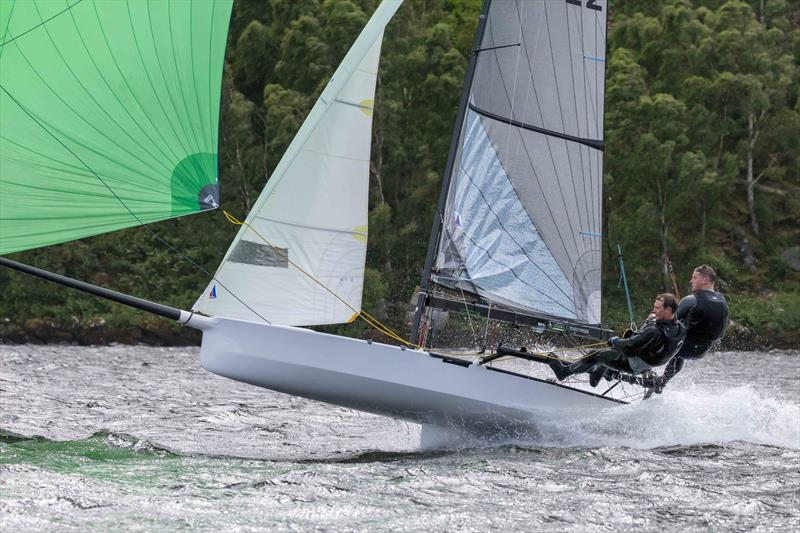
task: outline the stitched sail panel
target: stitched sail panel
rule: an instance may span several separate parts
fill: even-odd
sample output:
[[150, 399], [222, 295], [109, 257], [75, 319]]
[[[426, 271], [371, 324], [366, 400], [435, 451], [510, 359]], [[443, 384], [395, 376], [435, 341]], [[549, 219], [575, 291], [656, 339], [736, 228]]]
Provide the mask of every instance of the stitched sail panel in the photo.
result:
[[[193, 308], [208, 314], [289, 325], [308, 325], [347, 322], [360, 310], [366, 261], [369, 168], [373, 103], [383, 30], [400, 4], [401, 0], [387, 0], [382, 3], [353, 45], [311, 111], [273, 173], [219, 267], [212, 282]], [[288, 250], [287, 266], [237, 260], [244, 242], [248, 250], [256, 247]]]
[[115, 2], [26, 0], [0, 2], [0, 205], [0, 254], [44, 246], [217, 207], [217, 140], [222, 70], [232, 1], [200, 2]]
[[600, 322], [603, 102], [604, 98], [606, 1], [524, 0], [491, 1], [469, 95], [469, 107], [458, 141], [458, 149], [446, 203], [433, 280], [442, 285], [478, 294], [486, 301], [538, 313], [590, 323]]

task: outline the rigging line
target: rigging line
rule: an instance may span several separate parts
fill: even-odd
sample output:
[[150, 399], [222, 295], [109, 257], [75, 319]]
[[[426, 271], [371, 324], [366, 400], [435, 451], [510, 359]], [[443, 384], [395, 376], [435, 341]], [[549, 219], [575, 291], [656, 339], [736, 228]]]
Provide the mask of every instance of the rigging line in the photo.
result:
[[93, 175], [102, 183], [139, 224], [155, 237], [156, 239], [175, 252], [197, 269], [204, 273], [226, 290], [248, 309], [267, 323], [272, 323], [244, 303], [236, 294], [229, 290], [225, 286], [203, 267], [163, 238], [139, 218], [115, 192], [101, 177], [74, 152], [55, 135], [39, 121], [0, 84], [0, 89], [21, 109], [49, 135], [53, 138], [70, 153]]
[[[111, 144], [130, 156], [133, 159], [137, 159], [136, 155], [120, 144], [108, 138], [108, 136], [93, 124], [87, 120], [84, 114], [79, 113], [63, 99], [60, 92], [54, 89], [45, 79], [34, 66], [23, 52], [19, 49], [19, 54], [23, 58], [30, 69], [41, 81], [44, 86], [60, 101], [64, 108], [68, 109], [85, 124], [100, 135], [109, 140]], [[138, 173], [140, 169], [134, 169], [127, 165], [121, 164], [118, 160], [114, 160], [106, 154], [93, 149], [74, 138], [69, 137], [63, 132], [59, 130], [59, 134], [71, 140], [82, 147], [93, 152], [98, 156], [115, 163], [133, 173]], [[150, 163], [139, 161], [146, 167], [155, 173], [160, 171], [149, 164]], [[50, 126], [57, 130], [56, 126]], [[171, 171], [165, 166], [164, 168]]]
[[[457, 284], [459, 288], [462, 297], [462, 301], [464, 304], [465, 312], [467, 316], [468, 322], [472, 333], [474, 345], [477, 347], [478, 345], [478, 341], [475, 329], [473, 325], [471, 317], [464, 292], [462, 284], [459, 279], [459, 281]], [[463, 271], [466, 269], [462, 269], [462, 273]], [[458, 277], [460, 278], [460, 273]]]
[[[589, 219], [589, 201], [588, 192], [586, 188], [586, 178], [583, 151], [583, 147], [578, 147], [578, 154], [580, 158], [580, 167], [583, 189], [583, 199], [584, 203], [583, 210]], [[578, 112], [579, 107], [575, 79], [574, 66], [570, 64], [570, 72], [576, 124], [578, 136], [581, 137], [581, 121]], [[570, 22], [568, 5], [564, 3], [566, 25], [569, 57], [573, 59], [572, 42], [572, 38], [570, 28]], [[588, 120], [588, 116], [586, 117], [586, 137], [589, 137]], [[587, 222], [587, 229], [592, 230], [597, 229]], [[581, 55], [583, 55], [583, 48], [581, 42]], [[578, 199], [576, 190], [576, 203]], [[581, 213], [579, 209], [579, 218]]]
[[[515, 276], [519, 281], [544, 297], [549, 299], [556, 305], [562, 308], [572, 315], [573, 311], [549, 295], [544, 293], [528, 282], [519, 277], [519, 276], [513, 268], [497, 260], [490, 254], [488, 250], [482, 247], [471, 237], [465, 232], [463, 232], [464, 237], [470, 241], [476, 248], [484, 252], [486, 256], [493, 262], [505, 268]], [[444, 232], [448, 234], [452, 241], [452, 235], [445, 226]], [[467, 281], [477, 286], [473, 280], [469, 279]], [[569, 300], [569, 296], [565, 295]]]
[[[525, 247], [517, 241], [503, 223], [499, 215], [484, 195], [483, 191], [475, 181], [473, 175], [465, 169], [467, 167], [459, 162], [459, 169], [474, 187], [489, 210], [494, 216], [497, 222], [505, 233], [530, 262], [534, 266], [562, 293], [574, 307], [575, 303], [571, 296], [561, 288], [558, 282], [551, 277], [529, 254]], [[523, 205], [512, 184], [512, 188], [518, 201]], [[550, 298], [553, 302], [558, 303], [555, 299], [539, 291], [543, 296]], [[544, 244], [544, 240], [539, 233], [539, 237]], [[486, 249], [487, 254], [491, 259], [491, 256]], [[501, 263], [497, 262], [503, 266], [507, 266]], [[507, 178], [510, 183], [510, 178]], [[464, 232], [465, 237], [467, 232]]]
[[486, 319], [486, 323], [483, 342], [483, 347], [485, 348], [487, 346], [488, 334], [492, 304], [491, 300], [488, 304], [487, 314]]
[[[0, 43], [0, 48], [31, 32], [35, 30], [64, 13], [70, 10], [84, 0], [77, 0], [76, 2], [68, 6], [60, 12], [43, 21], [20, 34], [11, 38]], [[9, 18], [9, 26], [10, 24], [10, 16]], [[13, 9], [13, 3], [12, 5], [12, 11]]]
[[[599, 84], [599, 72], [600, 70], [596, 64], [595, 66], [595, 89], [594, 94], [599, 97], [599, 92], [598, 88]], [[598, 58], [598, 45], [597, 40], [598, 28], [596, 23], [595, 25], [595, 41], [594, 56]], [[599, 102], [598, 100], [598, 104], [595, 108], [595, 123], [597, 124], [599, 119], [598, 114]], [[598, 17], [595, 13], [595, 21], [597, 24]]]
[[256, 230], [252, 225], [245, 221], [241, 221], [225, 210], [222, 210], [223, 215], [232, 224], [241, 226], [251, 231], [276, 253], [282, 256], [293, 266], [312, 281], [317, 284], [351, 310], [354, 314], [351, 321], [359, 317], [377, 330], [398, 341], [406, 345], [419, 349], [425, 349], [420, 346], [401, 338], [397, 334], [370, 315], [366, 311], [357, 309], [337, 294], [314, 276], [301, 267], [290, 259], [287, 253], [282, 250], [271, 243]]

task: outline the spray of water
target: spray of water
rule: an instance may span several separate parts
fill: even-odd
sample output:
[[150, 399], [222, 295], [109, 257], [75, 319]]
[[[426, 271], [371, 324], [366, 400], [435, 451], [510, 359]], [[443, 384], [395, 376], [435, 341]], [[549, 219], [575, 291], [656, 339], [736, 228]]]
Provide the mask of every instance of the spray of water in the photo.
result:
[[500, 432], [493, 435], [466, 435], [457, 428], [450, 429], [422, 428], [421, 445], [424, 449], [493, 446], [505, 444], [554, 447], [624, 447], [644, 449], [705, 444], [721, 444], [740, 441], [800, 450], [800, 405], [790, 400], [771, 397], [761, 389], [748, 385], [733, 387], [688, 384], [683, 387], [645, 401], [615, 408], [594, 411], [544, 412], [537, 414], [535, 427], [521, 434], [518, 430], [504, 434]]

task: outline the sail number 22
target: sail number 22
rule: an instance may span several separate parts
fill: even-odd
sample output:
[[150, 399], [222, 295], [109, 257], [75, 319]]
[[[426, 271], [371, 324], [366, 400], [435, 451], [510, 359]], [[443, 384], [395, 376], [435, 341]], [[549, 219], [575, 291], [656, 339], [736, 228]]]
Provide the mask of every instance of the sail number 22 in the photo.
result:
[[[597, 2], [599, 0], [586, 0], [586, 8], [598, 11], [602, 11], [602, 6], [598, 5]], [[582, 0], [566, 0], [567, 4], [582, 6]]]

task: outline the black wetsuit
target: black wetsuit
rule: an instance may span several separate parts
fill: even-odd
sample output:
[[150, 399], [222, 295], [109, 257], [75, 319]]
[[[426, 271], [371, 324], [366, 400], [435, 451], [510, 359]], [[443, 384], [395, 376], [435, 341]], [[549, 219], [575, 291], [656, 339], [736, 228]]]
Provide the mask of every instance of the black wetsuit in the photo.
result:
[[685, 359], [697, 359], [702, 358], [715, 341], [721, 339], [725, 331], [728, 319], [728, 306], [723, 295], [712, 290], [700, 290], [682, 299], [677, 309], [676, 316], [687, 328], [687, 336], [682, 348], [670, 362], [665, 369], [664, 376], [665, 383], [681, 370]]
[[672, 358], [679, 349], [686, 335], [686, 328], [675, 319], [654, 322], [649, 321], [637, 332], [627, 339], [617, 339], [612, 348], [594, 351], [582, 359], [567, 366], [561, 365], [557, 360], [550, 364], [559, 380], [573, 374], [586, 372], [598, 365], [616, 370], [638, 374], [657, 366], [663, 365]]

